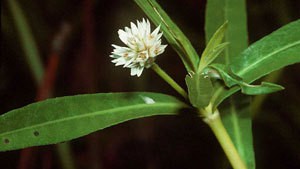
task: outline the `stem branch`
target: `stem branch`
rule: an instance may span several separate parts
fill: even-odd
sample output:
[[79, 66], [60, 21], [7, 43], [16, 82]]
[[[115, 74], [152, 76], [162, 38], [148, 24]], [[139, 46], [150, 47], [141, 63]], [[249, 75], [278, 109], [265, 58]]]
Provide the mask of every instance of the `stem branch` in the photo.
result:
[[155, 63], [154, 62], [151, 68], [163, 79], [171, 86], [181, 95], [186, 99], [188, 98], [188, 96], [185, 90], [176, 83], [170, 76]]

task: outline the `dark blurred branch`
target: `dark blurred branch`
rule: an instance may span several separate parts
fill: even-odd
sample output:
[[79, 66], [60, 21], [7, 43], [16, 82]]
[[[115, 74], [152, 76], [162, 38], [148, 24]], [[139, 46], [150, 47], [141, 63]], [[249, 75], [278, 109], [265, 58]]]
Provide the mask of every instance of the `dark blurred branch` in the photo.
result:
[[[96, 61], [95, 54], [95, 46], [94, 41], [95, 33], [94, 26], [95, 28], [94, 9], [94, 1], [92, 0], [84, 0], [82, 1], [83, 5], [83, 34], [84, 38], [83, 39], [82, 54], [81, 58], [83, 62], [82, 64], [78, 65], [79, 66], [80, 66], [82, 70], [88, 70], [87, 72], [83, 71], [81, 75], [83, 79], [82, 79], [81, 83], [84, 82], [83, 86], [86, 91], [84, 92], [92, 92], [92, 93], [96, 91], [96, 78], [95, 67], [97, 63]], [[99, 144], [99, 137], [96, 132], [87, 137], [88, 145], [87, 151], [89, 158], [88, 167], [92, 169], [98, 169], [102, 168], [100, 159], [99, 154], [100, 145]]]
[[35, 41], [31, 30], [27, 20], [19, 4], [14, 0], [7, 0], [9, 8], [12, 14], [12, 18], [13, 18], [16, 28], [17, 32], [19, 35], [21, 44], [27, 60], [29, 67], [30, 65], [31, 73], [33, 74], [33, 78], [35, 79], [37, 84], [38, 84], [42, 81], [42, 77], [44, 72], [42, 63], [40, 59], [39, 52]]
[[[64, 23], [58, 33], [55, 37], [53, 41], [51, 52], [49, 56], [47, 67], [40, 86], [38, 89], [35, 101], [40, 101], [50, 97], [51, 94], [54, 88], [55, 81], [59, 62], [59, 54], [62, 49], [63, 45], [69, 34], [70, 30], [70, 26], [68, 26]], [[37, 149], [37, 147], [31, 147], [33, 148], [29, 148], [21, 150], [21, 155], [18, 168], [21, 169], [29, 169], [33, 167], [31, 167], [35, 162], [35, 157], [34, 155]], [[46, 158], [48, 158], [47, 155]]]

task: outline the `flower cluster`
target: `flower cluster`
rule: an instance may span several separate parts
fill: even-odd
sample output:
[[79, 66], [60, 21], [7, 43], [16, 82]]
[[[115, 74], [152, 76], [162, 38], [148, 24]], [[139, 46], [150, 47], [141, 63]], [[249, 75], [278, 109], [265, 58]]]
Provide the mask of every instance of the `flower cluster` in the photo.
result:
[[136, 75], [139, 77], [142, 73], [145, 68], [149, 68], [154, 63], [156, 56], [164, 52], [167, 45], [161, 45], [161, 39], [162, 33], [159, 33], [160, 25], [151, 33], [150, 22], [144, 19], [141, 22], [137, 20], [137, 25], [131, 22], [131, 28], [125, 27], [124, 31], [121, 29], [118, 31], [119, 37], [126, 47], [122, 47], [117, 45], [111, 45], [115, 48], [110, 56], [114, 59], [112, 61], [116, 66], [123, 65], [123, 67], [130, 68], [131, 70], [131, 77]]

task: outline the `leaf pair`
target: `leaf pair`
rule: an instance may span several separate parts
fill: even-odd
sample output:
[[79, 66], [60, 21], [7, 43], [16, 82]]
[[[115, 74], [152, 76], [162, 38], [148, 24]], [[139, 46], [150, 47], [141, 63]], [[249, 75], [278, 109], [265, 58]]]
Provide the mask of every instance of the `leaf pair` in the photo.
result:
[[220, 27], [214, 34], [208, 43], [201, 56], [201, 59], [198, 68], [197, 72], [200, 73], [202, 72], [204, 68], [205, 68], [213, 62], [219, 55], [229, 44], [229, 42], [226, 42], [222, 43], [226, 31], [227, 29], [228, 23], [227, 21], [222, 25]]
[[230, 43], [226, 42], [222, 43], [227, 26], [228, 22], [225, 22], [215, 33], [202, 53], [200, 62], [196, 71], [196, 73], [191, 72], [189, 76], [188, 74], [185, 79], [188, 88], [189, 98], [190, 101], [193, 106], [199, 108], [203, 108], [207, 106], [208, 106], [211, 101], [212, 95], [213, 97], [214, 88], [210, 78], [203, 72], [207, 66], [209, 66], [220, 54], [227, 46]]

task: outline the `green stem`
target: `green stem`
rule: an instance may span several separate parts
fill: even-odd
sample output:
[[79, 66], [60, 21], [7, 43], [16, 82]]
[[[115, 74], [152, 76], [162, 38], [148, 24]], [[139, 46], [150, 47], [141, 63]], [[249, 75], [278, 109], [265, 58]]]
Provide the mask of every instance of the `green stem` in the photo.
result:
[[170, 76], [155, 63], [154, 63], [151, 68], [163, 79], [171, 86], [181, 95], [186, 99], [188, 98], [188, 96], [185, 90], [176, 83]]
[[233, 168], [234, 169], [247, 169], [247, 167], [246, 166], [235, 147], [223, 124], [220, 117], [218, 110], [217, 110], [212, 114], [213, 113], [209, 113], [204, 110], [204, 113], [202, 110], [201, 113], [206, 115], [204, 119], [203, 119], [209, 126], [213, 132], [219, 142], [225, 153], [227, 157]]
[[42, 63], [40, 58], [38, 49], [32, 33], [29, 25], [21, 8], [17, 1], [13, 0], [7, 0], [9, 7], [10, 10], [12, 14], [15, 25], [16, 25], [16, 29], [20, 37], [21, 44], [25, 54], [30, 67], [31, 71], [33, 75], [38, 85], [42, 80], [42, 79], [44, 72]]

